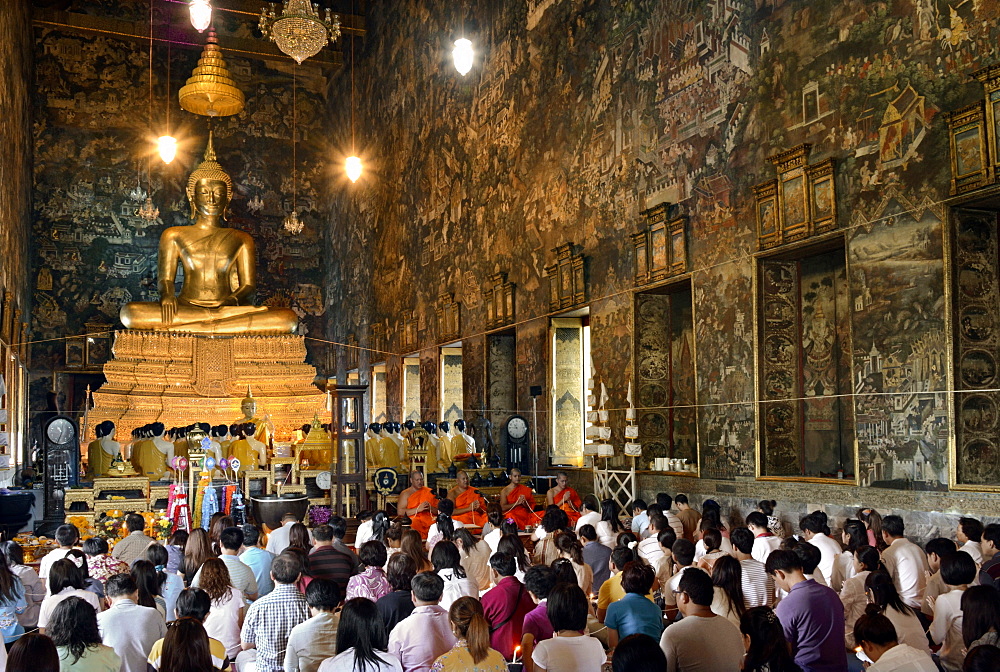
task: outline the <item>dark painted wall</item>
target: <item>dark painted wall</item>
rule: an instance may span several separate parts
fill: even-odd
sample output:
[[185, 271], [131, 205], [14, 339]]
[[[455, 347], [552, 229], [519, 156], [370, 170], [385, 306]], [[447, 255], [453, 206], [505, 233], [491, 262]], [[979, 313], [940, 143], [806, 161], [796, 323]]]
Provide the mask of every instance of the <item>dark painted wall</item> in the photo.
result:
[[[950, 479], [950, 336], [948, 322], [949, 151], [944, 113], [983, 97], [970, 72], [997, 61], [1000, 9], [995, 3], [948, 0], [635, 0], [541, 0], [478, 3], [463, 17], [462, 6], [440, 0], [413, 0], [389, 4], [369, 17], [370, 34], [356, 71], [357, 145], [369, 169], [355, 187], [336, 191], [331, 232], [345, 253], [335, 289], [349, 319], [327, 322], [335, 341], [352, 334], [369, 346], [369, 324], [389, 322], [389, 351], [400, 352], [401, 311], [415, 310], [420, 322], [417, 349], [440, 345], [433, 322], [437, 296], [450, 291], [461, 304], [462, 338], [480, 350], [487, 314], [482, 298], [490, 274], [503, 270], [516, 285], [518, 408], [530, 409], [527, 385], [548, 380], [548, 282], [543, 273], [557, 245], [573, 241], [585, 256], [596, 377], [608, 385], [614, 441], [621, 446], [626, 387], [633, 378], [633, 254], [629, 236], [646, 225], [640, 212], [662, 201], [686, 218], [694, 309], [694, 351], [701, 475], [721, 480], [755, 476], [757, 358], [754, 255], [758, 252], [753, 186], [776, 176], [767, 156], [811, 142], [810, 164], [834, 158], [838, 228], [845, 249], [850, 312], [839, 323], [851, 336], [842, 356], [850, 370], [854, 421], [883, 429], [857, 432], [859, 480], [904, 489], [941, 489]], [[476, 66], [464, 79], [454, 71], [449, 49], [463, 29], [476, 45]], [[468, 358], [466, 404], [479, 404], [485, 363], [479, 355]], [[807, 315], [806, 331], [822, 328], [822, 310]], [[345, 120], [351, 106], [339, 103], [331, 109], [335, 123]], [[341, 101], [347, 101], [348, 83], [340, 81]]]

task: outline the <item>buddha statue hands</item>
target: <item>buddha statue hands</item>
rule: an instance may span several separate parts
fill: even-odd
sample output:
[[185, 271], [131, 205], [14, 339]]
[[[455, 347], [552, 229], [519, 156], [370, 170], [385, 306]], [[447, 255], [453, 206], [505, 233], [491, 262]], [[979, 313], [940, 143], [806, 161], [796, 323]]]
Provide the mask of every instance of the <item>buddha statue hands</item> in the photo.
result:
[[[170, 227], [160, 236], [158, 256], [158, 283], [161, 298], [159, 302], [131, 302], [122, 307], [120, 318], [126, 327], [132, 329], [214, 334], [295, 334], [299, 319], [291, 309], [248, 305], [256, 287], [255, 249], [252, 237], [245, 232], [223, 226], [233, 191], [233, 181], [217, 162], [210, 135], [204, 160], [188, 178], [187, 193], [191, 206], [192, 225]], [[184, 269], [181, 291], [175, 294], [175, 280], [178, 263]]]

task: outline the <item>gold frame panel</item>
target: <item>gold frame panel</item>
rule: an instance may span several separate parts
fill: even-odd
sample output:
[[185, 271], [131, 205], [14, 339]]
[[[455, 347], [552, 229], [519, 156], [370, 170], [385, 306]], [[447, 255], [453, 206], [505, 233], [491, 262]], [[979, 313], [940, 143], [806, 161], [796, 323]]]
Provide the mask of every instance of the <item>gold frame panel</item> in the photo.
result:
[[[989, 157], [987, 151], [984, 106], [983, 100], [946, 114], [949, 127], [949, 140], [952, 177], [950, 191], [951, 195], [959, 195], [988, 185], [990, 181], [988, 173]], [[973, 164], [978, 161], [978, 166]]]
[[[850, 397], [850, 413], [851, 423], [854, 428], [852, 452], [854, 464], [854, 477], [850, 479], [807, 477], [768, 476], [761, 473], [762, 458], [761, 405], [760, 391], [761, 387], [759, 380], [754, 387], [754, 420], [756, 429], [754, 437], [754, 480], [759, 481], [834, 484], [841, 484], [855, 487], [860, 485], [859, 460], [859, 449], [853, 385], [851, 394], [845, 396]], [[759, 374], [761, 367], [760, 349], [761, 343], [761, 294], [760, 277], [762, 261], [774, 257], [773, 253], [758, 252], [753, 255], [752, 289], [753, 293], [753, 347], [755, 373]], [[848, 252], [848, 241], [844, 232], [838, 232], [794, 246], [785, 253], [805, 253], [838, 240], [844, 251], [846, 277], [851, 278], [851, 264]], [[848, 335], [853, 349], [854, 338], [853, 331], [853, 321], [849, 321]], [[853, 356], [850, 364], [853, 379]]]

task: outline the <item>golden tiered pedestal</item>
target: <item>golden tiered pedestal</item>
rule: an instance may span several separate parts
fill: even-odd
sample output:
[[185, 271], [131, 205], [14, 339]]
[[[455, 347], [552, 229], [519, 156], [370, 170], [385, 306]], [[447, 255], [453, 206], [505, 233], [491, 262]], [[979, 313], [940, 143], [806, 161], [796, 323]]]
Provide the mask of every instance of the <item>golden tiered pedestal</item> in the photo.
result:
[[288, 335], [256, 336], [215, 336], [131, 330], [116, 332], [112, 360], [103, 366], [107, 381], [94, 395], [95, 407], [89, 414], [90, 434], [100, 421], [110, 420], [116, 423], [118, 437], [128, 437], [134, 428], [157, 421], [169, 428], [199, 422], [229, 425], [242, 415], [240, 406], [249, 386], [257, 402], [259, 414], [268, 414], [274, 426], [276, 440], [285, 440], [296, 429], [311, 421], [316, 413], [325, 413], [325, 396], [314, 384], [316, 370], [305, 362], [306, 350], [304, 336]]

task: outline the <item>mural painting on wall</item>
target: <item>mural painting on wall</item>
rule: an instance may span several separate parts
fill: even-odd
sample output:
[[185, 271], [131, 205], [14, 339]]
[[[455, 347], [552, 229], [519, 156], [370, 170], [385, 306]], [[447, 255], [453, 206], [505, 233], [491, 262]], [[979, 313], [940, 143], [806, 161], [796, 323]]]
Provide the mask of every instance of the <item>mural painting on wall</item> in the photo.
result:
[[517, 412], [517, 377], [516, 354], [516, 337], [512, 334], [491, 334], [487, 336], [487, 389], [488, 417], [495, 428], [501, 427], [509, 417]]
[[[148, 47], [123, 41], [40, 28], [36, 29], [34, 264], [37, 279], [32, 327], [36, 341], [84, 333], [84, 322], [99, 319], [121, 328], [117, 312], [126, 301], [157, 301], [157, 250], [160, 233], [169, 226], [190, 224], [189, 207], [183, 191], [187, 176], [203, 150], [206, 133], [204, 122], [176, 109], [176, 89], [193, 68], [198, 53], [176, 50], [171, 57], [172, 91], [166, 92], [166, 48], [154, 49], [154, 109], [162, 117], [165, 96], [171, 96], [173, 125], [187, 137], [180, 157], [167, 167], [155, 157], [147, 161], [149, 129], [145, 112], [137, 116], [135, 102], [138, 91], [144, 101], [148, 87]], [[257, 246], [257, 303], [290, 307], [299, 315], [301, 333], [320, 331], [326, 307], [320, 277], [323, 210], [319, 192], [325, 169], [321, 145], [307, 140], [317, 138], [322, 126], [324, 80], [318, 73], [299, 78], [297, 114], [300, 139], [297, 206], [306, 226], [304, 233], [292, 237], [281, 228], [281, 219], [291, 210], [291, 139], [292, 99], [290, 67], [226, 56], [247, 101], [244, 113], [214, 123], [215, 147], [221, 162], [236, 184], [227, 225], [249, 231]], [[46, 370], [62, 368], [64, 353], [60, 343], [34, 345], [34, 360]], [[157, 219], [145, 220], [136, 213], [148, 195], [159, 210]], [[323, 358], [309, 357], [321, 366]]]
[[[835, 159], [835, 207], [828, 208], [824, 189], [815, 194], [817, 212], [864, 213], [864, 230], [852, 230], [846, 241], [853, 359], [849, 379], [856, 392], [875, 387], [914, 392], [902, 402], [868, 395], [854, 403], [859, 480], [899, 487], [936, 487], [947, 479], [946, 450], [938, 433], [947, 431], [941, 367], [899, 378], [899, 357], [913, 362], [935, 357], [944, 317], [940, 240], [918, 253], [929, 275], [918, 277], [895, 265], [884, 249], [901, 228], [915, 226], [940, 239], [940, 218], [924, 213], [916, 223], [874, 215], [889, 187], [912, 203], [940, 202], [948, 189], [947, 139], [939, 114], [970, 102], [978, 87], [967, 78], [1000, 44], [1000, 5], [958, 0], [698, 0], [652, 0], [582, 7], [566, 0], [515, 2], [503, 17], [482, 15], [483, 62], [469, 79], [457, 81], [423, 23], [410, 20], [418, 2], [399, 2], [372, 18], [373, 50], [392, 57], [363, 64], [359, 99], [379, 126], [370, 128], [370, 152], [383, 158], [378, 181], [351, 202], [335, 203], [334, 232], [360, 251], [377, 235], [373, 253], [357, 255], [338, 292], [348, 306], [363, 306], [360, 322], [377, 322], [436, 300], [442, 277], [454, 279], [455, 298], [468, 306], [462, 331], [474, 334], [486, 314], [467, 297], [468, 277], [485, 279], [502, 268], [518, 289], [518, 319], [531, 321], [532, 345], [518, 344], [520, 401], [530, 403], [526, 386], [546, 379], [547, 284], [542, 277], [548, 251], [567, 239], [579, 243], [588, 259], [588, 294], [595, 302], [618, 291], [619, 273], [594, 272], [625, 258], [629, 233], [646, 203], [676, 202], [689, 217], [702, 476], [722, 479], [754, 475], [753, 263], [748, 256], [757, 238], [752, 186], [774, 175], [765, 157], [802, 143], [811, 143], [810, 163]], [[423, 16], [449, 18], [453, 4], [435, 0], [418, 3]], [[835, 431], [837, 413], [823, 408], [822, 431]]]
[[926, 201], [917, 205], [890, 189], [868, 218], [858, 210], [853, 220], [849, 249], [853, 299], [854, 379], [860, 478], [861, 484], [912, 489], [943, 489], [947, 483], [948, 422], [947, 375], [949, 345], [945, 330], [943, 252], [943, 209]]
[[750, 270], [733, 264], [725, 264], [695, 275], [691, 282], [694, 292], [695, 328], [699, 414], [699, 447], [702, 476], [712, 478], [750, 477], [754, 475], [753, 342], [752, 299], [751, 278], [743, 273]]

